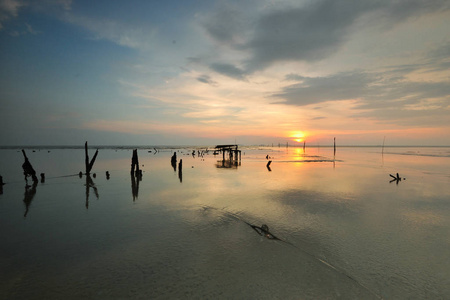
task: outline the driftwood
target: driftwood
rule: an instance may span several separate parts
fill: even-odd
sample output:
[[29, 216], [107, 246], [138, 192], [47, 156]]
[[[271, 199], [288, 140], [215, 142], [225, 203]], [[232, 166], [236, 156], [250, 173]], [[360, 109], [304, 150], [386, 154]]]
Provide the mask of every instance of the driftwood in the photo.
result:
[[[398, 184], [402, 179], [399, 175], [399, 173], [396, 173], [396, 176], [395, 176], [391, 174], [390, 175], [389, 173], [390, 177], [394, 178], [389, 182], [394, 182], [394, 181]], [[403, 179], [405, 179], [404, 177]]]

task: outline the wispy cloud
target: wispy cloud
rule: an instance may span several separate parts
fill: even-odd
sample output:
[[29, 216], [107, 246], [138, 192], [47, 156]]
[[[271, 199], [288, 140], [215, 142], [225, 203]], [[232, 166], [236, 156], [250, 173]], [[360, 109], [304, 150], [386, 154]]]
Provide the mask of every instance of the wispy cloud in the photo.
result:
[[19, 9], [25, 4], [21, 1], [15, 0], [0, 0], [0, 31], [3, 27], [2, 23], [9, 20], [10, 18], [17, 17], [18, 15]]
[[95, 18], [73, 14], [66, 14], [63, 19], [69, 23], [82, 27], [92, 33], [92, 38], [97, 39], [107, 40], [122, 46], [124, 46], [135, 49], [148, 50], [152, 48], [152, 42], [157, 32], [157, 28], [139, 28], [135, 26], [130, 26], [124, 23], [117, 21], [104, 18]]

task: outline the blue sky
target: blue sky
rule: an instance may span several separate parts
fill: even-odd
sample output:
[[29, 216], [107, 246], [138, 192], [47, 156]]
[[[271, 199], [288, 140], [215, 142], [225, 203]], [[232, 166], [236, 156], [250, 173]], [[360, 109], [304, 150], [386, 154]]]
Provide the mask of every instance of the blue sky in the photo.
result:
[[241, 144], [284, 143], [300, 136], [311, 144], [330, 144], [334, 135], [343, 144], [381, 144], [385, 137], [387, 144], [414, 145], [450, 145], [450, 2], [434, 0], [362, 1], [351, 0], [285, 1], [154, 1], [0, 0], [0, 145], [78, 145], [87, 140], [92, 144], [180, 145], [230, 143], [236, 141]]

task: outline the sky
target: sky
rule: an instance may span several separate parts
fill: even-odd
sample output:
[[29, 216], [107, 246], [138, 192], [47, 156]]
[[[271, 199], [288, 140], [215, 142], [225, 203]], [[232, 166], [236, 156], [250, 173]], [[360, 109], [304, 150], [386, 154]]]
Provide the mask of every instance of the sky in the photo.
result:
[[172, 0], [158, 1], [136, 0], [121, 1], [115, 0], [0, 0], [0, 145], [83, 145], [85, 140], [94, 145], [199, 145], [232, 144], [253, 145], [287, 143], [291, 145], [332, 145], [334, 136], [338, 145], [444, 145], [450, 145], [450, 0], [235, 0]]

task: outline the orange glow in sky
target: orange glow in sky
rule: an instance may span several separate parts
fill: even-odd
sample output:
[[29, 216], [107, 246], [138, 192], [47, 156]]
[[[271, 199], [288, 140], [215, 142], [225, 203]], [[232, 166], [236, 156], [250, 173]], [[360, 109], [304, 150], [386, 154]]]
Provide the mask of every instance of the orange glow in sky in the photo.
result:
[[292, 133], [291, 131], [290, 138], [294, 141], [299, 143], [304, 141], [305, 137], [305, 133], [301, 131], [293, 131]]

